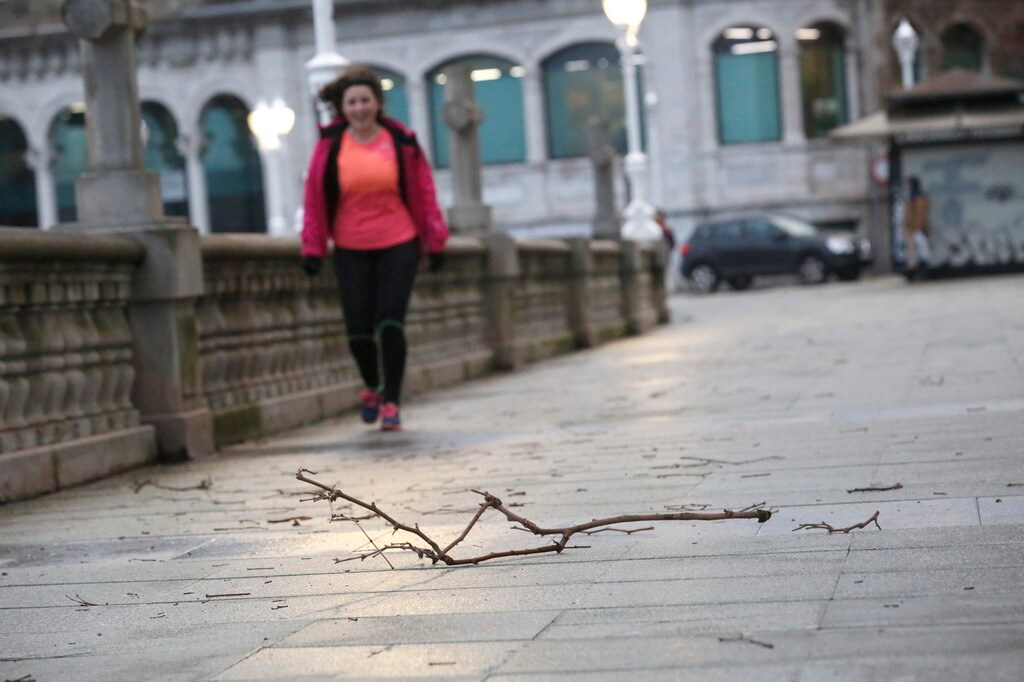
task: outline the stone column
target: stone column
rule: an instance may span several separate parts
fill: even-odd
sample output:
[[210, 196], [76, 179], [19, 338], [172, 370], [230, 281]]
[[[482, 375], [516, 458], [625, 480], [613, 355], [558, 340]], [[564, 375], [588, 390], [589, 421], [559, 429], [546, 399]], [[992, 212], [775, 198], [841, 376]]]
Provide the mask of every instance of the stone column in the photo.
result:
[[131, 399], [145, 422], [155, 427], [158, 450], [165, 459], [195, 458], [213, 450], [212, 415], [201, 396], [199, 384], [199, 353], [195, 303], [203, 291], [203, 274], [198, 232], [183, 221], [164, 217], [158, 174], [144, 169], [135, 56], [135, 35], [146, 27], [147, 16], [133, 0], [65, 0], [60, 11], [66, 25], [80, 40], [87, 112], [87, 134], [90, 169], [75, 182], [79, 222], [68, 226], [70, 230], [85, 232], [118, 232], [137, 240], [147, 252], [134, 276], [129, 314], [133, 335], [133, 362], [136, 370]]
[[484, 305], [487, 315], [486, 341], [493, 352], [494, 368], [502, 370], [513, 370], [523, 364], [523, 358], [516, 342], [515, 329], [515, 291], [520, 272], [517, 245], [512, 238], [504, 234], [491, 234], [483, 237], [483, 241], [487, 249], [487, 267], [484, 282]]
[[780, 102], [783, 132], [783, 142], [787, 145], [799, 146], [804, 144], [806, 140], [802, 118], [803, 108], [801, 98], [800, 75], [798, 51], [795, 41], [791, 40], [781, 46], [779, 58]]
[[47, 148], [30, 150], [26, 155], [26, 163], [34, 171], [38, 222], [39, 229], [47, 230], [53, 228], [58, 222], [58, 211], [55, 185], [52, 170], [54, 159]]
[[433, 136], [429, 113], [428, 87], [430, 87], [422, 77], [408, 79], [406, 84], [410, 123], [412, 128], [416, 133], [421, 145], [428, 156], [432, 158]]
[[525, 125], [527, 150], [527, 162], [538, 164], [542, 163], [547, 159], [546, 128], [543, 89], [539, 65], [534, 65], [527, 70], [523, 78], [523, 90]]
[[478, 128], [483, 119], [483, 112], [475, 101], [473, 85], [469, 67], [458, 65], [446, 69], [445, 102], [443, 117], [449, 128], [449, 160], [452, 171], [453, 204], [448, 213], [448, 222], [453, 232], [463, 234], [485, 233], [491, 230], [491, 208], [482, 203], [481, 161]]
[[594, 238], [619, 240], [621, 222], [616, 207], [614, 180], [615, 163], [617, 152], [612, 144], [610, 130], [606, 121], [594, 120], [588, 128], [588, 155], [593, 165], [595, 210], [592, 222]]
[[201, 130], [197, 129], [195, 132], [178, 138], [177, 143], [179, 151], [184, 157], [186, 161], [187, 184], [188, 188], [189, 216], [190, 222], [203, 234], [210, 234], [208, 198], [205, 169], [202, 158], [205, 146]]
[[600, 341], [599, 333], [592, 324], [590, 315], [591, 303], [590, 279], [594, 271], [593, 257], [590, 247], [591, 243], [589, 239], [578, 237], [566, 240], [570, 248], [570, 284], [567, 316], [577, 348], [589, 348], [599, 345]]

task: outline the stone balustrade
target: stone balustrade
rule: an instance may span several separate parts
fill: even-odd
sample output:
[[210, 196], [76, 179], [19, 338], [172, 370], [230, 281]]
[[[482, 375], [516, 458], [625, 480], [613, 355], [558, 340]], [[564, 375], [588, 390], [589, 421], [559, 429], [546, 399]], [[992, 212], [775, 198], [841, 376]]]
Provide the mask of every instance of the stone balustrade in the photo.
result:
[[[143, 248], [129, 238], [0, 229], [0, 501], [62, 487], [156, 458], [152, 427], [141, 425], [133, 392], [133, 353], [146, 346], [132, 338], [133, 310], [143, 305], [133, 302]], [[501, 234], [478, 239], [454, 236], [448, 245], [445, 267], [439, 273], [420, 273], [405, 326], [410, 349], [406, 388], [411, 393], [456, 383], [649, 328], [666, 317], [661, 254], [658, 247], [583, 239], [516, 242]], [[194, 304], [199, 357], [181, 357], [182, 364], [198, 363], [198, 401], [213, 413], [214, 439], [220, 445], [266, 435], [341, 413], [354, 407], [361, 382], [349, 352], [330, 258], [320, 276], [308, 277], [299, 269], [298, 239], [236, 234], [203, 236], [201, 242], [203, 293]]]
[[[0, 229], [0, 473], [0, 500], [60, 488], [156, 457], [150, 428], [141, 426], [131, 398], [133, 378], [132, 336], [127, 317], [133, 274], [144, 252], [133, 240], [114, 237], [82, 237], [24, 230]], [[127, 460], [105, 454], [111, 448], [130, 453]]]

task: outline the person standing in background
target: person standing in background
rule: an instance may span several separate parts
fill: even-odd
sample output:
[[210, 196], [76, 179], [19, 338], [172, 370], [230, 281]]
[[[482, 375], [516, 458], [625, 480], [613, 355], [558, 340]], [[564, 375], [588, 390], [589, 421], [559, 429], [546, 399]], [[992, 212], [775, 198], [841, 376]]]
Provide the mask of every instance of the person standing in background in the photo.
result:
[[919, 276], [922, 268], [927, 266], [931, 258], [928, 234], [930, 227], [930, 217], [931, 207], [929, 197], [924, 193], [919, 178], [915, 176], [910, 176], [907, 183], [907, 196], [904, 206], [903, 223], [907, 275], [915, 277]]
[[384, 97], [380, 77], [367, 66], [347, 66], [337, 79], [323, 87], [318, 97], [331, 105], [339, 116], [320, 129], [320, 138], [313, 151], [305, 185], [301, 256], [303, 269], [310, 277], [319, 273], [331, 240], [334, 244], [334, 266], [346, 328], [348, 344], [366, 388], [359, 393], [363, 422], [370, 424], [381, 419], [381, 431], [401, 430], [399, 407], [407, 354], [404, 322], [418, 266], [424, 259], [432, 272], [440, 269], [449, 232], [438, 205], [432, 171], [415, 135], [402, 124], [383, 115]]

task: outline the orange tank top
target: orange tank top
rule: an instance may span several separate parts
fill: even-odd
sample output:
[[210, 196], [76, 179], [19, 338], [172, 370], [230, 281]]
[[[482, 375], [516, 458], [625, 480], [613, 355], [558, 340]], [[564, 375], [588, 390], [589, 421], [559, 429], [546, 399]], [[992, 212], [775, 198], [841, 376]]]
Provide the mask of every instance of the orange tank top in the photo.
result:
[[335, 244], [343, 249], [370, 250], [388, 248], [415, 238], [416, 230], [411, 216], [400, 195], [397, 155], [392, 136], [382, 127], [374, 139], [366, 143], [359, 142], [346, 131], [343, 135], [340, 151], [337, 158], [340, 195], [340, 202], [334, 217], [333, 236]]

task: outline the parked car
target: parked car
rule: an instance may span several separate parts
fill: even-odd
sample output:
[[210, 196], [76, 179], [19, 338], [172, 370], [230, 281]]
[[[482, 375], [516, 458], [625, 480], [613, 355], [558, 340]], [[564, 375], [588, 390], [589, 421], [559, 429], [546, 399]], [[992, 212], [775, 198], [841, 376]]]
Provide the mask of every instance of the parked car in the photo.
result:
[[735, 290], [747, 289], [755, 276], [794, 273], [804, 284], [824, 283], [832, 274], [842, 280], [856, 280], [872, 259], [870, 244], [866, 239], [822, 235], [814, 225], [792, 216], [769, 214], [720, 221], [699, 225], [680, 249], [682, 257], [681, 270], [693, 290], [706, 293], [716, 290], [724, 279]]

